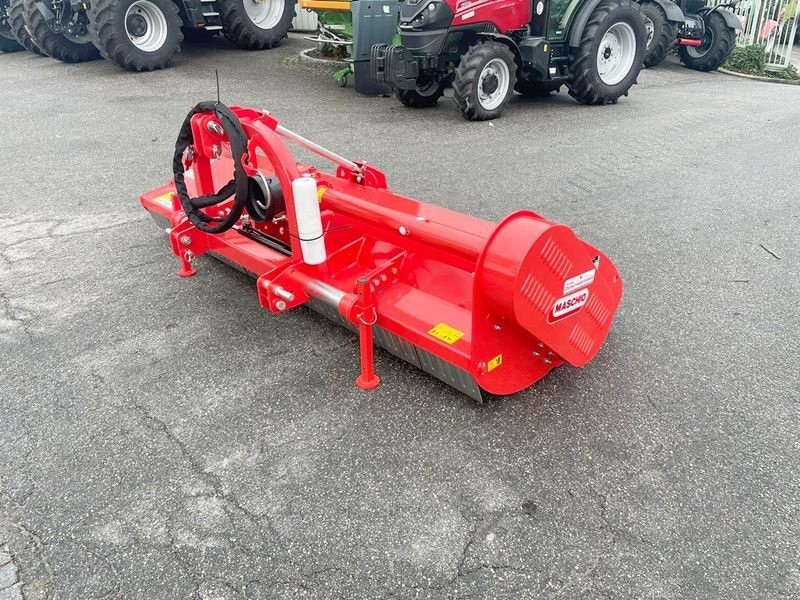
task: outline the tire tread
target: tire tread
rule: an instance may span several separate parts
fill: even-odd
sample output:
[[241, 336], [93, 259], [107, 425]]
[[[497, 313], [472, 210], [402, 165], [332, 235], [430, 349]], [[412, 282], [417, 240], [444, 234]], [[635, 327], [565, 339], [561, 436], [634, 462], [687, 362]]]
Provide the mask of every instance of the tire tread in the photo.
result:
[[9, 0], [9, 22], [12, 33], [19, 43], [27, 50], [40, 56], [45, 56], [45, 54], [39, 47], [34, 40], [26, 27], [24, 17], [24, 5], [23, 0]]
[[655, 66], [662, 62], [675, 47], [677, 43], [678, 24], [668, 21], [665, 11], [659, 5], [654, 2], [644, 2], [641, 4], [643, 13], [646, 9], [653, 10], [658, 12], [663, 25], [653, 41], [653, 45], [649, 52], [646, 49], [643, 63], [646, 68]]
[[[464, 119], [481, 121], [496, 118], [503, 110], [513, 94], [513, 90], [516, 84], [516, 66], [514, 54], [505, 44], [492, 41], [487, 41], [470, 46], [461, 59], [455, 70], [452, 85], [454, 92], [453, 98]], [[506, 99], [498, 108], [491, 111], [487, 111], [471, 100], [478, 80], [479, 70], [484, 61], [494, 55], [499, 58], [503, 58], [511, 65], [510, 70], [509, 94]]]
[[711, 13], [707, 18], [706, 27], [714, 27], [714, 40], [719, 42], [707, 54], [699, 58], [695, 58], [690, 56], [686, 47], [679, 47], [678, 52], [681, 62], [687, 67], [694, 70], [706, 72], [715, 70], [721, 66], [727, 59], [730, 55], [735, 45], [736, 35], [734, 31], [728, 26], [724, 18], [717, 13]]
[[[616, 103], [619, 97], [628, 93], [628, 89], [613, 91], [604, 88], [612, 87], [619, 88], [619, 84], [612, 86], [605, 86], [596, 74], [596, 58], [593, 44], [597, 37], [604, 22], [611, 14], [624, 8], [628, 8], [636, 13], [641, 25], [641, 32], [644, 33], [644, 21], [641, 17], [638, 4], [629, 0], [602, 0], [591, 14], [581, 35], [580, 43], [578, 47], [570, 49], [570, 78], [567, 83], [570, 96], [583, 104], [592, 105], [599, 105]], [[635, 60], [631, 69], [636, 71], [631, 85], [635, 83], [639, 72], [642, 66], [642, 59]], [[637, 54], [643, 57], [644, 50], [643, 43], [641, 48], [637, 48]], [[644, 40], [643, 34], [639, 39]]]
[[25, 24], [33, 40], [40, 49], [47, 55], [58, 60], [69, 63], [79, 63], [99, 59], [101, 54], [91, 42], [80, 44], [72, 41], [62, 34], [56, 33], [50, 29], [43, 16], [35, 7], [33, 0], [24, 0], [23, 14]]
[[220, 6], [220, 15], [223, 25], [223, 34], [227, 39], [241, 48], [251, 50], [261, 50], [274, 48], [279, 45], [282, 40], [288, 36], [288, 32], [295, 14], [295, 8], [296, 0], [284, 0], [284, 12], [276, 26], [268, 30], [259, 29], [249, 18], [244, 9], [243, 0], [219, 0]]
[[[177, 36], [169, 52], [152, 53], [152, 57], [145, 56], [134, 48], [127, 35], [122, 19], [117, 20], [118, 12], [121, 8], [119, 0], [92, 0], [89, 14], [90, 18], [89, 30], [95, 44], [104, 58], [126, 70], [142, 72], [163, 69], [170, 66], [175, 56], [180, 52], [183, 35], [181, 28], [181, 21], [177, 5], [171, 1], [163, 3], [167, 6], [160, 6], [167, 20], [167, 27], [177, 30]], [[169, 43], [169, 35], [166, 43]]]

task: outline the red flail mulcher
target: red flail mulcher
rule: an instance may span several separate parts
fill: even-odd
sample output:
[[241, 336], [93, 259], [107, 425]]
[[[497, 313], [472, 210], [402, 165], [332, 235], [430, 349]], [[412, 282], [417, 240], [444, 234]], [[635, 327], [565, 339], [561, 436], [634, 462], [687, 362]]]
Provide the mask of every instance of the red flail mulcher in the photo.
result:
[[[260, 304], [277, 315], [304, 304], [358, 333], [360, 341], [360, 372], [355, 383], [366, 390], [380, 384], [373, 367], [373, 343], [481, 402], [488, 395], [507, 395], [523, 390], [563, 363], [583, 367], [596, 355], [608, 333], [622, 295], [622, 281], [612, 261], [565, 226], [528, 211], [517, 211], [496, 224], [395, 194], [388, 189], [385, 174], [367, 163], [346, 159], [284, 128], [268, 112], [207, 102], [197, 105], [187, 116], [176, 143], [172, 182], [141, 196], [141, 204], [167, 229], [173, 253], [180, 259], [180, 276], [195, 275], [196, 258], [207, 253], [254, 277]], [[286, 143], [298, 144], [336, 165], [331, 174], [297, 162]]]

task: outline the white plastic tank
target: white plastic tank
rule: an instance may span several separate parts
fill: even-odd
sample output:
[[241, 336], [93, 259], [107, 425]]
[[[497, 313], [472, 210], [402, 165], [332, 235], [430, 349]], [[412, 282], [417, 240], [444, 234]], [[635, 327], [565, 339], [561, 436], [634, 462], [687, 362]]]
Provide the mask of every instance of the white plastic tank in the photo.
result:
[[301, 242], [301, 247], [304, 263], [311, 265], [317, 265], [326, 261], [326, 255], [316, 182], [311, 176], [305, 176], [293, 180], [292, 187], [297, 224], [298, 235]]

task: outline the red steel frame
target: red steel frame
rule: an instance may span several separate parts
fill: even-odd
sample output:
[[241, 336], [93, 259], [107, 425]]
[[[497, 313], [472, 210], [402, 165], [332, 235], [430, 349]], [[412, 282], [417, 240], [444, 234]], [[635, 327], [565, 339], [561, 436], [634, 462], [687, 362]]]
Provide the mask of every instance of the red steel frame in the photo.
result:
[[[372, 325], [378, 326], [472, 376], [482, 390], [499, 395], [514, 393], [527, 387], [564, 362], [583, 367], [596, 354], [607, 335], [622, 294], [622, 282], [612, 262], [595, 248], [577, 238], [569, 228], [551, 222], [530, 211], [515, 212], [498, 225], [389, 192], [384, 174], [367, 164], [344, 161], [333, 175], [296, 162], [284, 140], [287, 132], [266, 112], [234, 107], [249, 142], [243, 164], [249, 176], [278, 177], [285, 198], [286, 212], [273, 220], [259, 223], [244, 216], [234, 228], [219, 234], [207, 234], [195, 228], [186, 218], [171, 183], [141, 196], [143, 207], [168, 221], [172, 250], [181, 260], [180, 276], [194, 275], [193, 261], [209, 251], [257, 277], [257, 293], [262, 306], [278, 314], [316, 298], [335, 307], [340, 315], [359, 330], [362, 369], [356, 383], [367, 390], [379, 385], [372, 364]], [[233, 170], [226, 138], [212, 113], [194, 115], [192, 157], [185, 160], [187, 186], [193, 195], [211, 194], [229, 179]], [[291, 181], [306, 174], [317, 182], [327, 255], [326, 263], [314, 266], [303, 263], [296, 227]], [[553, 317], [567, 300], [568, 283], [583, 275], [592, 281], [578, 289], [577, 309], [560, 318]], [[265, 245], [255, 233], [283, 243], [288, 253]], [[230, 209], [230, 201], [206, 210], [213, 217]]]

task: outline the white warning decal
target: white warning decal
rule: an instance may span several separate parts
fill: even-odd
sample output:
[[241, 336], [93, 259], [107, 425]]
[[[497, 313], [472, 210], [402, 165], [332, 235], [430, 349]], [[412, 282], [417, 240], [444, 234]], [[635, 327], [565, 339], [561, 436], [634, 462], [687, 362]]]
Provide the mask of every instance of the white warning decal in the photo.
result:
[[574, 291], [590, 285], [594, 281], [596, 270], [594, 268], [590, 270], [566, 280], [564, 283], [563, 294], [569, 294]]
[[554, 303], [551, 313], [551, 319], [555, 320], [576, 312], [585, 305], [589, 297], [589, 289], [584, 289], [561, 298]]

